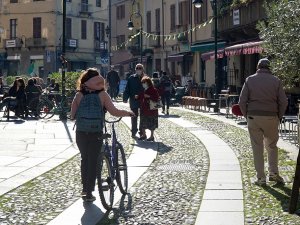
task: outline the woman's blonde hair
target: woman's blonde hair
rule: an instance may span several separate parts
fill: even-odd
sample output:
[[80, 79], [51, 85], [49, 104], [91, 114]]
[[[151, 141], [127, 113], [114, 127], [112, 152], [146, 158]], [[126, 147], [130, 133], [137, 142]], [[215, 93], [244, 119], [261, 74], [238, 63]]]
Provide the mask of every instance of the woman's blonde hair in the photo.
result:
[[148, 76], [143, 76], [143, 78], [141, 80], [142, 83], [146, 83], [148, 86], [149, 87], [153, 87], [154, 86], [152, 81], [150, 77]]

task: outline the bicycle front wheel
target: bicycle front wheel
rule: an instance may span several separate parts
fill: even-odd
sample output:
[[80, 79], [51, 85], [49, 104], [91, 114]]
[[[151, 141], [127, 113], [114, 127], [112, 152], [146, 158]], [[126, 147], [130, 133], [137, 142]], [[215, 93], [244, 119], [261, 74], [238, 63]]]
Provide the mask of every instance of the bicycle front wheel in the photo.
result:
[[128, 188], [128, 172], [126, 160], [126, 156], [122, 145], [119, 143], [118, 142], [116, 146], [117, 158], [117, 167], [116, 180], [120, 190], [123, 195], [127, 194]]
[[39, 117], [39, 118], [44, 119], [49, 119], [53, 117], [54, 115], [54, 106], [52, 102], [48, 101], [42, 99], [38, 104], [37, 106], [37, 110], [36, 111]]
[[114, 199], [114, 185], [112, 175], [112, 173], [108, 157], [105, 156], [105, 154], [101, 154], [100, 159], [97, 164], [97, 181], [99, 194], [101, 202], [103, 206], [106, 210], [110, 210], [112, 208]]

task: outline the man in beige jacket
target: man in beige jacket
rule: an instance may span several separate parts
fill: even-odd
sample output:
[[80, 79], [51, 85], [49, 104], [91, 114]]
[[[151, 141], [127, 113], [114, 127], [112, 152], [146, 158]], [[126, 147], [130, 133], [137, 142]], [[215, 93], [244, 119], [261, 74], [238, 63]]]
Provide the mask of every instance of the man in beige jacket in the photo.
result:
[[279, 138], [278, 129], [279, 122], [285, 112], [288, 102], [280, 80], [272, 74], [269, 68], [271, 63], [265, 58], [258, 61], [257, 72], [247, 78], [244, 84], [240, 95], [239, 102], [240, 109], [247, 120], [249, 133], [254, 157], [254, 163], [257, 174], [257, 179], [256, 184], [261, 185], [266, 185], [266, 177], [264, 169], [264, 146], [266, 149], [268, 154], [269, 174], [269, 181], [275, 181], [278, 183], [284, 183], [283, 178], [279, 175], [278, 166], [278, 152], [277, 143]]

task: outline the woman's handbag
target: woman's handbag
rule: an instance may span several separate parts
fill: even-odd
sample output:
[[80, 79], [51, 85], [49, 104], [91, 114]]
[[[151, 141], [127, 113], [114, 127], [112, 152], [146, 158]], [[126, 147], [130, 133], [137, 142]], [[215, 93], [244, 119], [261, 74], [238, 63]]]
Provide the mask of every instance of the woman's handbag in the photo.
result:
[[151, 110], [157, 110], [157, 109], [162, 107], [162, 103], [160, 98], [158, 101], [149, 100], [150, 111]]

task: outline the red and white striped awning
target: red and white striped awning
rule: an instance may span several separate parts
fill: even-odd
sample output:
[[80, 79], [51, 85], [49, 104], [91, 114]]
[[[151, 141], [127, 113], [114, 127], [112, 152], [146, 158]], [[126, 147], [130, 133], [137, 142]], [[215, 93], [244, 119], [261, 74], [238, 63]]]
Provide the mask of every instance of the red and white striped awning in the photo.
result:
[[235, 45], [231, 46], [225, 48], [225, 55], [227, 56], [231, 56], [245, 54], [249, 54], [262, 53], [263, 49], [261, 45], [262, 45], [263, 41], [258, 41], [256, 42], [249, 42]]
[[[223, 49], [219, 49], [217, 53], [217, 58], [222, 58], [226, 56], [230, 57], [231, 56], [245, 54], [251, 54], [262, 53], [263, 51], [262, 45], [263, 41], [258, 41], [256, 42], [250, 42], [239, 44], [234, 45], [227, 47]], [[215, 56], [215, 52], [214, 51], [210, 51], [202, 54], [201, 55], [202, 60], [214, 60]]]

